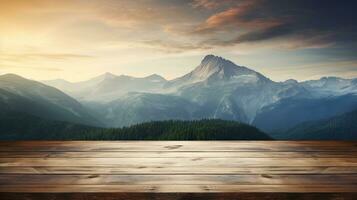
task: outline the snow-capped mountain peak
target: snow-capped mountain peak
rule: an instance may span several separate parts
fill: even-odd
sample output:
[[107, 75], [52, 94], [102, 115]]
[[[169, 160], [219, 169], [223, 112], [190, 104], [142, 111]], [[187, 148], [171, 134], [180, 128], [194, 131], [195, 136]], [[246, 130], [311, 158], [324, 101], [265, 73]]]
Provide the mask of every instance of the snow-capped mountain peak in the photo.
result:
[[109, 72], [107, 72], [105, 73], [100, 76], [99, 76], [102, 80], [106, 80], [116, 78], [117, 76]]
[[144, 77], [144, 78], [153, 82], [166, 82], [167, 80], [161, 76], [157, 74], [154, 74], [150, 75], [146, 77]]
[[224, 81], [230, 81], [244, 83], [254, 82], [255, 83], [261, 80], [270, 80], [265, 77], [259, 73], [255, 71], [243, 66], [239, 66], [232, 62], [221, 57], [212, 55], [206, 55], [203, 59], [199, 65], [195, 69], [189, 73], [179, 78], [173, 80], [168, 83], [166, 87], [172, 87], [179, 88], [183, 86], [200, 82], [207, 81], [219, 82]]
[[197, 81], [200, 81], [205, 80], [209, 78], [220, 79], [228, 80], [232, 78], [236, 78], [239, 76], [247, 76], [247, 75], [256, 77], [261, 75], [253, 70], [250, 69], [242, 66], [239, 66], [232, 62], [221, 57], [212, 55], [209, 55], [205, 56], [200, 65], [194, 69], [191, 73], [191, 77]]
[[201, 79], [205, 79], [218, 72], [222, 71], [231, 71], [229, 70], [236, 66], [231, 62], [220, 57], [212, 55], [209, 55], [205, 56], [200, 65], [197, 67], [195, 69], [192, 73], [192, 75], [196, 78]]

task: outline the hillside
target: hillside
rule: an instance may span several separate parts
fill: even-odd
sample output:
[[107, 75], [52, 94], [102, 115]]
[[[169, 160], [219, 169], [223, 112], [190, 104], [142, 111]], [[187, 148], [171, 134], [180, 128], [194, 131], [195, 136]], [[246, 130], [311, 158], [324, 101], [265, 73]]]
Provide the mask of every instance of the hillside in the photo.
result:
[[94, 130], [100, 129], [84, 125], [61, 121], [57, 121], [44, 119], [36, 116], [24, 113], [18, 112], [0, 112], [0, 140], [35, 140], [39, 139], [48, 140], [63, 138], [67, 133], [70, 137], [68, 139], [77, 133], [79, 134], [85, 131]]
[[357, 108], [357, 95], [349, 94], [348, 95], [325, 97], [327, 98], [317, 99], [313, 98], [309, 99], [290, 99], [290, 98], [282, 100], [277, 103], [270, 106], [265, 107], [258, 115], [253, 123], [254, 126], [258, 127], [262, 130], [266, 132], [272, 132], [277, 131], [282, 132], [294, 127], [299, 124], [304, 122], [322, 120], [349, 112]]
[[[251, 126], [237, 122], [232, 121], [216, 120], [182, 121], [165, 121], [149, 122], [135, 125], [128, 127], [112, 129], [98, 128], [64, 122], [46, 120], [33, 116], [20, 113], [13, 113], [9, 115], [0, 114], [0, 139], [3, 140], [87, 140], [269, 140], [270, 138], [266, 134]], [[16, 125], [21, 123], [21, 128]]]
[[297, 139], [316, 140], [314, 139], [323, 140], [344, 140], [357, 139], [357, 110], [323, 120], [308, 122], [300, 124], [280, 135], [276, 138], [283, 139]]
[[84, 107], [76, 100], [59, 90], [41, 83], [34, 81], [12, 74], [0, 75], [0, 113], [11, 113], [13, 112], [24, 113], [46, 119], [51, 120], [66, 121], [72, 123], [77, 123], [96, 126], [103, 126], [103, 124], [97, 119]]

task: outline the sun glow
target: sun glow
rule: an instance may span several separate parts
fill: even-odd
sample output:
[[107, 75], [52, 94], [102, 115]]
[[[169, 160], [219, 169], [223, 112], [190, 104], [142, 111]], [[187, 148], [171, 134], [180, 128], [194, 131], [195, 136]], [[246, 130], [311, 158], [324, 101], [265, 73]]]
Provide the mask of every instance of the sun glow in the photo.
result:
[[[344, 11], [335, 19], [339, 24], [328, 21], [329, 31], [325, 31], [325, 27], [312, 26], [310, 18], [324, 20], [325, 10], [319, 7], [296, 7], [297, 13], [290, 13], [294, 18], [288, 18], [279, 12], [279, 9], [290, 9], [273, 4], [267, 5], [259, 1], [238, 1], [190, 0], [184, 3], [180, 1], [141, 0], [101, 1], [66, 0], [62, 1], [46, 0], [0, 0], [0, 73], [15, 73], [38, 80], [60, 78], [76, 81], [83, 80], [107, 72], [140, 76], [158, 73], [169, 79], [174, 78], [186, 73], [195, 67], [203, 55], [213, 53], [230, 59], [241, 65], [245, 65], [263, 72], [277, 81], [292, 78], [303, 80], [307, 77], [335, 76], [353, 77], [357, 74], [356, 56], [351, 54], [355, 49], [355, 39], [340, 27], [347, 27], [353, 31], [356, 27], [351, 25], [348, 17], [349, 10]], [[338, 64], [342, 62], [351, 64], [341, 66], [337, 69], [323, 65], [322, 60], [328, 61], [329, 66]], [[314, 9], [314, 16], [295, 14], [306, 9]], [[310, 66], [309, 70], [301, 70], [303, 66]], [[263, 18], [254, 14], [263, 12]], [[346, 44], [345, 40], [353, 41]], [[247, 19], [248, 15], [253, 19]]]

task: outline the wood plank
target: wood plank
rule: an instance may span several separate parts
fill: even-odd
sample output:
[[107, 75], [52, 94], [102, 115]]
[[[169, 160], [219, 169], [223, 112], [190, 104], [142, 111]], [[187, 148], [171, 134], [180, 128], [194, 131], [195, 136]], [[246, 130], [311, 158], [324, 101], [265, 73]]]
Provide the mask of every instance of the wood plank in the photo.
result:
[[281, 192], [269, 192], [271, 193], [263, 192], [206, 192], [208, 193], [200, 192], [193, 193], [183, 192], [179, 193], [171, 192], [152, 193], [150, 192], [146, 193], [132, 192], [94, 192], [82, 193], [78, 192], [64, 193], [56, 192], [58, 193], [15, 193], [8, 192], [2, 193], [1, 200], [21, 200], [25, 199], [48, 200], [48, 199], [55, 200], [95, 200], [144, 200], [152, 199], [159, 200], [203, 200], [222, 200], [226, 199], [233, 200], [252, 200], [256, 199], [263, 200], [284, 200], [288, 199], [315, 200], [355, 200], [357, 194], [352, 192], [316, 193], [288, 192], [283, 193]]
[[[319, 195], [328, 194], [322, 197], [334, 199], [339, 198], [344, 199], [357, 196], [357, 142], [337, 141], [319, 142], [313, 141], [237, 141], [160, 141], [90, 142], [76, 141], [72, 142], [60, 141], [21, 141], [19, 142], [0, 142], [0, 193], [1, 199], [40, 199], [37, 195], [45, 195], [44, 199], [53, 193], [52, 199], [61, 199], [61, 194], [75, 195], [80, 193], [79, 199], [92, 199], [86, 194], [111, 194], [108, 199], [132, 198], [131, 194], [137, 193], [150, 195], [157, 194], [221, 194], [248, 194], [247, 199], [256, 199], [258, 194], [265, 194], [262, 196], [277, 199], [285, 195], [274, 198], [274, 194], [302, 194], [298, 197], [309, 197], [314, 198], [318, 196], [303, 196], [314, 194]], [[154, 200], [158, 196], [144, 196]], [[193, 196], [186, 196], [178, 199], [189, 199]], [[206, 199], [210, 199], [213, 195], [208, 195]], [[235, 199], [228, 196], [224, 199]]]
[[118, 151], [110, 152], [65, 152], [58, 152], [44, 151], [40, 152], [36, 151], [26, 151], [28, 152], [20, 151], [14, 151], [6, 152], [2, 151], [4, 152], [0, 152], [0, 158], [192, 158], [196, 157], [207, 158], [223, 158], [221, 157], [230, 158], [357, 158], [357, 152], [348, 151], [340, 152], [326, 151], [318, 152], [314, 151], [310, 152], [280, 152], [282, 151], [274, 152], [273, 151], [267, 152], [247, 152], [231, 151], [225, 152], [223, 151], [219, 152], [197, 151], [191, 152], [187, 151], [183, 152], [151, 151], [153, 152], [143, 151], [144, 152], [136, 151], [122, 152]]
[[289, 193], [293, 192], [298, 193], [327, 193], [350, 192], [356, 194], [356, 185], [307, 185], [309, 186], [301, 185], [76, 185], [42, 185], [4, 185], [0, 187], [0, 192], [15, 192], [20, 193], [22, 192], [33, 193], [91, 193], [95, 192], [104, 193], [102, 192], [125, 193], [136, 192], [140, 191], [140, 193], [218, 193], [216, 192], [225, 193], [237, 193], [241, 192], [262, 193], [266, 195], [271, 195], [265, 193]]
[[197, 157], [193, 158], [139, 158], [141, 159], [133, 158], [0, 158], [0, 166], [54, 166], [113, 166], [126, 168], [137, 167], [181, 167], [185, 166], [188, 167], [195, 166], [204, 168], [207, 167], [233, 167], [266, 166], [343, 166], [341, 167], [350, 166], [357, 166], [357, 158], [284, 158], [283, 160], [280, 158], [204, 158]]
[[277, 166], [255, 167], [222, 167], [218, 168], [214, 167], [174, 167], [139, 167], [123, 168], [112, 166], [98, 167], [86, 166], [78, 166], [74, 167], [68, 166], [42, 167], [34, 167], [30, 166], [26, 167], [9, 167], [0, 167], [0, 174], [107, 174], [111, 175], [116, 174], [139, 174], [137, 175], [146, 174], [218, 174], [288, 174], [350, 174], [356, 176], [357, 174], [357, 166], [353, 167], [324, 167], [294, 166]]
[[328, 175], [274, 175], [270, 174], [254, 175], [171, 175], [173, 174], [167, 175], [34, 175], [0, 175], [0, 185], [34, 185], [32, 184], [66, 185], [70, 184], [75, 185], [241, 185], [283, 185], [334, 185], [338, 184], [345, 185], [351, 185], [355, 184], [357, 189], [357, 176], [343, 175], [336, 175], [332, 174]]
[[0, 144], [0, 151], [94, 151], [98, 152], [107, 151], [295, 151], [299, 152], [310, 151], [357, 151], [357, 142], [341, 141], [326, 141], [322, 142], [306, 141], [273, 141], [269, 142], [263, 141], [164, 141], [166, 142], [158, 141], [100, 141], [102, 142], [94, 141], [24, 141], [14, 142], [2, 141]]

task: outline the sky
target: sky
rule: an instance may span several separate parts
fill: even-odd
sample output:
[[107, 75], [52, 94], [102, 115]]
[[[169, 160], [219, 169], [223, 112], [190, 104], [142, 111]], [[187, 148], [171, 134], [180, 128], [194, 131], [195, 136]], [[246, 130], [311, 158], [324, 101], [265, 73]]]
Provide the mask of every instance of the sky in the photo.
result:
[[46, 80], [62, 78], [71, 81], [81, 81], [107, 72], [142, 77], [156, 73], [168, 79], [172, 79], [184, 75], [197, 66], [205, 55], [212, 54], [231, 60], [239, 65], [246, 66], [262, 73], [273, 80], [281, 81], [293, 78], [299, 80], [317, 79], [326, 76], [336, 76], [350, 78], [357, 78], [357, 1], [351, 0], [216, 0], [10, 0], [0, 0], [0, 74], [13, 73], [36, 80]]

